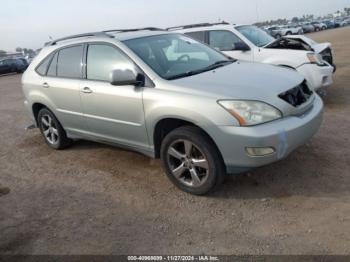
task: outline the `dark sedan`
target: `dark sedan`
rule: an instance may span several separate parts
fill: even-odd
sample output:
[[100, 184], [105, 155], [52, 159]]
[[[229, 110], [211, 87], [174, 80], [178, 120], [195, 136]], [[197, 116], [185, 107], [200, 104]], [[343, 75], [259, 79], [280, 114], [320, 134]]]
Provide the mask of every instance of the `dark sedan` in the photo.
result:
[[25, 59], [17, 58], [19, 59], [8, 58], [6, 59], [0, 60], [0, 74], [15, 73], [22, 73], [27, 69], [28, 65], [27, 61]]

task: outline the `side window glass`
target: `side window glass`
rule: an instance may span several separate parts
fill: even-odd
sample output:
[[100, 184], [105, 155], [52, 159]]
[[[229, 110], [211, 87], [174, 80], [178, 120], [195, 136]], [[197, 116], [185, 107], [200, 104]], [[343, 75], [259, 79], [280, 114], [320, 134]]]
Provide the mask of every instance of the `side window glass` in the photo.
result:
[[187, 35], [203, 43], [205, 43], [205, 31], [199, 31], [197, 32], [192, 32], [184, 33]]
[[47, 76], [56, 76], [57, 74], [57, 64], [58, 52], [56, 52], [52, 60], [48, 70], [47, 72]]
[[80, 45], [79, 46], [75, 46], [66, 48], [60, 50], [58, 54], [57, 67], [57, 76], [59, 77], [76, 78], [81, 78], [82, 76], [82, 63], [83, 47], [84, 46]]
[[109, 77], [111, 72], [116, 69], [120, 69], [122, 70], [126, 69], [135, 70], [135, 67], [128, 57], [127, 57], [120, 51], [112, 46], [99, 44], [92, 44], [88, 46], [87, 61], [87, 79], [92, 80], [109, 81]]
[[211, 47], [215, 48], [220, 51], [230, 51], [235, 50], [235, 45], [238, 43], [243, 43], [242, 40], [232, 33], [233, 32], [227, 31], [210, 31], [209, 36], [209, 43]]
[[52, 54], [50, 55], [44, 59], [36, 69], [36, 72], [43, 76], [46, 75], [47, 69], [52, 57]]

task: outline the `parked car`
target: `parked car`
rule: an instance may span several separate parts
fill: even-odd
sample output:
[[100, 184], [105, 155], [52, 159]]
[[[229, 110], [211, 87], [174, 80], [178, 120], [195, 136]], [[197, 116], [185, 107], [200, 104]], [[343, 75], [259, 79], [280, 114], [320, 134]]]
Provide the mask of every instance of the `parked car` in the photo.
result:
[[310, 23], [304, 23], [299, 25], [302, 27], [304, 33], [310, 33], [315, 31], [315, 27]]
[[335, 24], [334, 21], [330, 20], [324, 20], [323, 22], [327, 27], [327, 29], [330, 29], [335, 28]]
[[278, 38], [279, 38], [283, 36], [290, 35], [303, 34], [303, 30], [301, 27], [289, 26], [276, 26], [268, 28], [268, 32], [269, 31], [271, 36]]
[[283, 159], [295, 149], [308, 141], [319, 129], [322, 119], [323, 104], [318, 95], [311, 91], [301, 75], [293, 70], [262, 64], [237, 61], [185, 35], [148, 28], [147, 29], [117, 30], [78, 35], [53, 41], [40, 52], [23, 75], [22, 81], [26, 107], [35, 125], [39, 127], [46, 143], [53, 149], [62, 149], [69, 145], [73, 139], [87, 139], [122, 146], [162, 160], [166, 172], [171, 181], [182, 190], [194, 194], [205, 194], [222, 182], [226, 174], [264, 165]]
[[27, 63], [21, 59], [20, 59], [7, 58], [0, 61], [0, 74], [15, 73], [23, 73], [26, 69], [28, 67], [28, 63]]
[[341, 24], [343, 26], [349, 26], [350, 24], [350, 18], [347, 18], [343, 20]]
[[311, 22], [311, 23], [315, 28], [316, 33], [318, 31], [319, 31], [327, 29], [327, 25], [323, 23], [319, 22]]
[[[325, 43], [319, 44], [304, 36], [287, 36], [277, 39], [272, 37], [262, 30], [252, 25], [233, 25], [225, 23], [217, 24], [207, 24], [191, 25], [171, 28], [168, 30], [175, 30], [179, 32], [184, 33], [213, 47], [231, 57], [242, 60], [272, 64], [289, 68], [296, 70], [306, 79], [311, 89], [316, 90], [327, 87], [333, 83], [332, 75], [335, 69], [333, 62], [331, 43]], [[322, 56], [323, 52], [327, 52], [326, 56], [332, 64], [327, 63]]]

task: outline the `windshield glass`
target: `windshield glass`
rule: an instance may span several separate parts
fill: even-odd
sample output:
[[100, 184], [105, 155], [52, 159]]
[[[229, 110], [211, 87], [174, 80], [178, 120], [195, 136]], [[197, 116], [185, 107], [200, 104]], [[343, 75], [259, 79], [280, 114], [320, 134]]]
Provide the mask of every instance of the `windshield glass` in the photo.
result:
[[181, 34], [162, 34], [164, 35], [159, 35], [122, 41], [161, 77], [169, 80], [188, 76], [201, 73], [229, 63], [234, 61], [224, 55], [213, 49], [203, 44]]
[[239, 26], [235, 28], [248, 39], [255, 45], [259, 47], [265, 46], [266, 45], [276, 40], [266, 32], [262, 30], [255, 26], [252, 26], [249, 25], [245, 26]]

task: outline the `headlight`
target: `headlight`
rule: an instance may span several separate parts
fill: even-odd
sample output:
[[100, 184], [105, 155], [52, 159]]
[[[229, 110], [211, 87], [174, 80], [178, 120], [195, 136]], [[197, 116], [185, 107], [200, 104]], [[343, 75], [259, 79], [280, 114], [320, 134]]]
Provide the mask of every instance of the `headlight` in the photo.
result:
[[233, 116], [237, 119], [241, 126], [251, 126], [260, 124], [272, 121], [277, 119], [282, 118], [282, 114], [279, 110], [274, 107], [263, 102], [256, 101], [234, 100], [222, 100], [217, 102]]
[[320, 65], [324, 65], [324, 62], [322, 56], [320, 54], [312, 53], [308, 53], [307, 56], [310, 62], [311, 63]]

